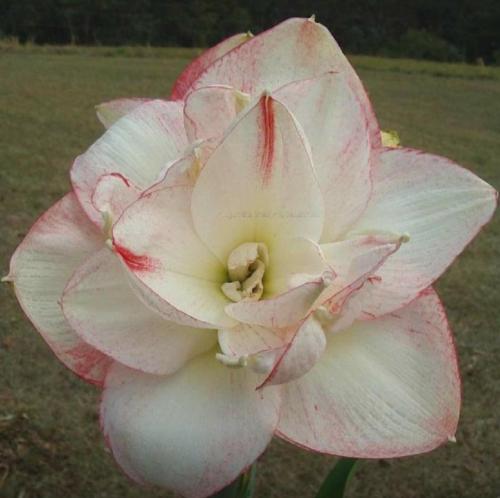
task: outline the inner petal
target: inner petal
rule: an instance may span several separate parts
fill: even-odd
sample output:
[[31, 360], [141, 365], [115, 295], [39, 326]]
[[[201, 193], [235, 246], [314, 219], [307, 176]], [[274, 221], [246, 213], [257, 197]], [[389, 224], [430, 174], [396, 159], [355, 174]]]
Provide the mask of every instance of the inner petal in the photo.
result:
[[239, 302], [243, 300], [250, 300], [255, 301], [260, 299], [264, 293], [263, 279], [266, 269], [269, 263], [269, 255], [267, 247], [264, 243], [248, 242], [240, 245], [231, 252], [227, 261], [227, 267], [228, 281], [221, 285], [222, 291], [226, 297], [235, 302]]

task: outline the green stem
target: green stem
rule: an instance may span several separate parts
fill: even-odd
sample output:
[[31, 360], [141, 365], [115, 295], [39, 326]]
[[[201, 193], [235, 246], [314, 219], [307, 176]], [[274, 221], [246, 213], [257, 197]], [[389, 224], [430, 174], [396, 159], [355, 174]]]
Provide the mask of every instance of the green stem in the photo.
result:
[[316, 496], [316, 498], [343, 498], [348, 480], [353, 473], [356, 464], [358, 460], [353, 458], [340, 458], [326, 478]]

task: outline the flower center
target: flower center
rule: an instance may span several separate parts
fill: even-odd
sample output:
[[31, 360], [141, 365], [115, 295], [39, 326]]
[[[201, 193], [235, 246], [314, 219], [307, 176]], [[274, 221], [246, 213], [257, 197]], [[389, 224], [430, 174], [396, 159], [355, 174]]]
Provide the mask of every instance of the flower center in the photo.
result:
[[227, 261], [228, 281], [221, 285], [221, 289], [225, 296], [234, 302], [245, 300], [257, 301], [261, 298], [264, 290], [263, 285], [263, 279], [269, 260], [268, 250], [265, 244], [261, 243], [243, 243], [231, 252]]

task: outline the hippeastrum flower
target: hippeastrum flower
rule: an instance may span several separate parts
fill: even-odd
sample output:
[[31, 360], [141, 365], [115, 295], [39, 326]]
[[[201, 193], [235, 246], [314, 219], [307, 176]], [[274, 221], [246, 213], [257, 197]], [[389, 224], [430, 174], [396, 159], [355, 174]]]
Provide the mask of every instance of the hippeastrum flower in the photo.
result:
[[71, 172], [73, 190], [40, 218], [13, 255], [9, 277], [24, 310], [63, 363], [85, 379], [103, 386], [101, 417], [103, 431], [118, 463], [134, 480], [160, 485], [190, 497], [207, 497], [230, 483], [262, 453], [274, 434], [310, 450], [353, 457], [387, 458], [425, 452], [454, 437], [460, 409], [460, 384], [455, 349], [442, 304], [430, 286], [491, 217], [496, 204], [496, 191], [474, 175], [444, 158], [401, 147], [383, 147], [379, 127], [360, 81], [327, 30], [312, 19], [291, 19], [256, 37], [237, 35], [210, 50], [185, 69], [174, 88], [171, 100], [123, 99], [98, 106], [98, 115], [108, 131], [75, 162]]

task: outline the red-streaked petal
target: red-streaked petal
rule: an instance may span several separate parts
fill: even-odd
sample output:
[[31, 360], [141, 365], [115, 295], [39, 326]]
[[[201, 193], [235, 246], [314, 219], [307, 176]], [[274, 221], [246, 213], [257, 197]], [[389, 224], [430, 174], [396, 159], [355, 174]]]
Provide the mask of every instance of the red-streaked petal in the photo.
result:
[[192, 187], [183, 186], [160, 188], [155, 186], [152, 191], [145, 194], [138, 201], [128, 208], [113, 229], [113, 243], [115, 249], [137, 281], [143, 284], [141, 288], [134, 286], [148, 306], [160, 312], [164, 317], [173, 321], [179, 320], [179, 312], [191, 317], [186, 323], [182, 317], [180, 324], [213, 328], [233, 325], [235, 322], [225, 314], [224, 308], [228, 301], [220, 288], [225, 279], [225, 271], [220, 262], [216, 259], [199, 238], [193, 227], [190, 208]]
[[167, 163], [179, 157], [187, 145], [183, 121], [183, 107], [181, 103], [156, 100], [141, 105], [118, 121], [96, 142], [83, 154], [76, 158], [71, 170], [71, 180], [76, 194], [86, 213], [98, 226], [102, 226], [102, 217], [92, 204], [92, 196], [97, 184], [103, 175], [118, 173], [143, 190], [151, 186], [157, 179], [158, 175]]
[[240, 473], [257, 459], [269, 443], [278, 420], [281, 391], [273, 387], [260, 392], [254, 389], [258, 378], [249, 368], [231, 369], [220, 364], [215, 358], [215, 351], [194, 359], [173, 375], [165, 377], [150, 376], [120, 367], [113, 368], [107, 378], [101, 409], [101, 417], [104, 434], [118, 463], [129, 476], [139, 481], [158, 485], [188, 498], [204, 498], [218, 491], [237, 478]]
[[187, 66], [175, 82], [171, 95], [171, 100], [179, 100], [184, 98], [194, 82], [204, 70], [216, 60], [234, 48], [246, 42], [253, 37], [248, 33], [239, 33], [225, 39], [220, 43], [204, 52]]
[[362, 84], [352, 67], [327, 29], [312, 19], [291, 18], [262, 33], [224, 55], [212, 64], [194, 80], [191, 87], [195, 89], [210, 85], [228, 85], [246, 93], [256, 95], [263, 91], [273, 91], [292, 81], [318, 77], [327, 72], [332, 71], [343, 73], [351, 83], [358, 97], [367, 111], [371, 115], [370, 124], [373, 143], [377, 146], [381, 145], [380, 132], [371, 105]]
[[180, 368], [193, 357], [213, 348], [218, 340], [215, 331], [182, 326], [165, 320], [142, 304], [129, 286], [124, 269], [117, 256], [106, 247], [89, 258], [73, 275], [65, 289], [62, 301], [63, 312], [72, 327], [84, 341], [126, 366], [148, 373], [162, 375], [171, 374]]
[[381, 155], [381, 163], [374, 179], [374, 189], [372, 197], [363, 215], [353, 227], [351, 233], [386, 231], [409, 234], [409, 241], [381, 267], [377, 274], [380, 281], [353, 299], [363, 300], [358, 305], [365, 311], [365, 317], [379, 316], [397, 309], [410, 301], [437, 279], [490, 219], [496, 207], [497, 194], [492, 187], [469, 171], [444, 158], [412, 150], [399, 148], [385, 150]]
[[425, 294], [398, 312], [367, 322], [359, 322], [344, 332], [329, 336], [327, 349], [313, 369], [295, 382], [284, 386], [285, 398], [277, 434], [296, 444], [314, 451], [355, 458], [382, 458], [399, 457], [430, 451], [455, 435], [460, 407], [460, 382], [454, 345], [444, 311], [435, 292], [429, 289]]
[[100, 384], [111, 362], [110, 358], [95, 349], [80, 339], [67, 322], [60, 308], [60, 302], [64, 287], [74, 271], [86, 258], [103, 247], [102, 236], [87, 218], [81, 208], [74, 194], [70, 193], [60, 200], [39, 218], [12, 256], [8, 280], [12, 280], [16, 295], [23, 310], [58, 358], [70, 369], [87, 381]]
[[323, 222], [323, 203], [306, 142], [293, 117], [284, 106], [268, 96], [263, 96], [235, 125], [210, 157], [202, 170], [194, 188], [191, 205], [194, 223], [197, 232], [205, 243], [224, 265], [230, 252], [244, 242], [253, 241], [266, 243], [270, 253], [278, 240], [303, 237], [316, 241], [321, 233]]

